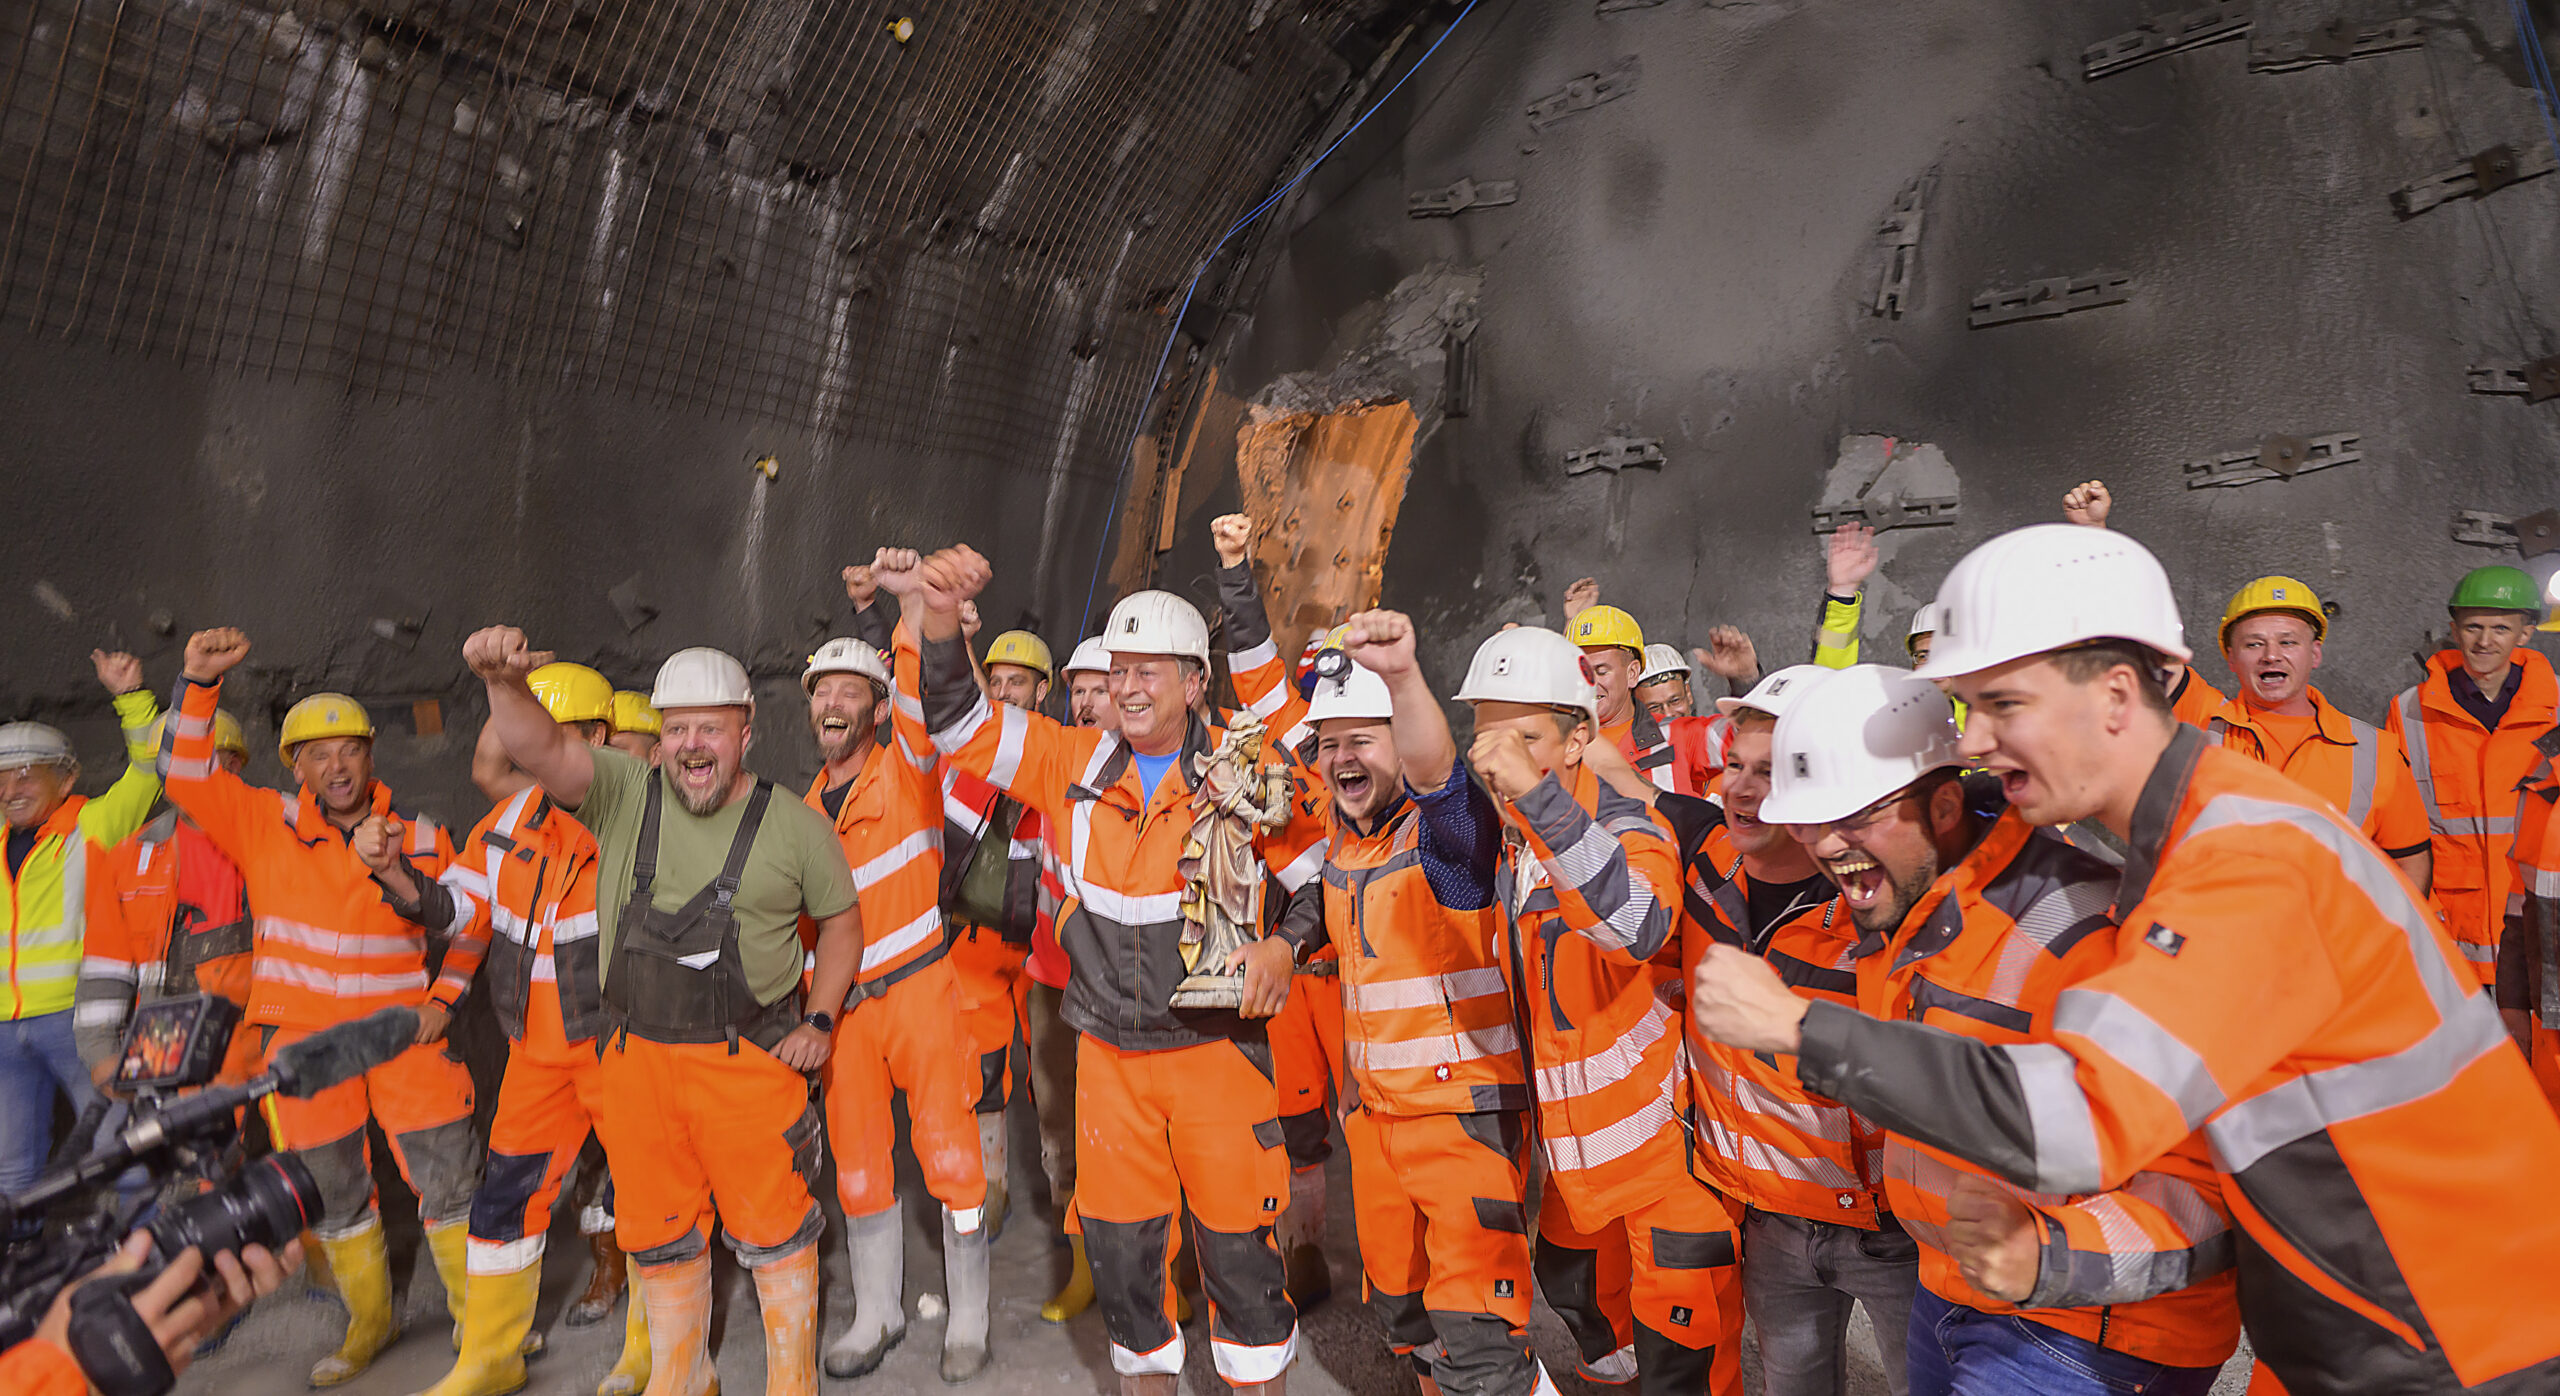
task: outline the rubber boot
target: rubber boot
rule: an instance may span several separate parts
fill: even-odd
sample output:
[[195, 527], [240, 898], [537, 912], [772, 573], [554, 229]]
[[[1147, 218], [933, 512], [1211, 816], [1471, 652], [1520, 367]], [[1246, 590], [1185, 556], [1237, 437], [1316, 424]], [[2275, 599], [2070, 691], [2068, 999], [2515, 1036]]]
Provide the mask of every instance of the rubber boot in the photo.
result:
[[983, 1209], [985, 1238], [991, 1243], [1000, 1236], [1009, 1208], [1009, 1183], [1008, 1138], [1003, 1110], [976, 1115], [981, 1151], [986, 1193]]
[[397, 1323], [392, 1309], [386, 1240], [378, 1214], [369, 1213], [354, 1230], [343, 1236], [320, 1241], [338, 1293], [348, 1312], [347, 1326], [339, 1349], [315, 1365], [308, 1378], [313, 1387], [331, 1387], [347, 1383], [367, 1369], [380, 1351], [397, 1336]]
[[957, 1231], [950, 1213], [946, 1209], [943, 1222], [943, 1248], [945, 1257], [948, 1316], [940, 1367], [941, 1380], [954, 1385], [976, 1377], [989, 1363], [989, 1270], [991, 1237], [985, 1225], [965, 1235]]
[[827, 1376], [841, 1379], [859, 1377], [874, 1371], [906, 1334], [902, 1303], [905, 1227], [902, 1209], [894, 1205], [870, 1216], [846, 1218], [855, 1300], [853, 1323], [827, 1350], [823, 1367]]
[[299, 1236], [304, 1255], [303, 1274], [306, 1287], [304, 1297], [340, 1304], [326, 1249], [313, 1231], [305, 1230]]
[[631, 1298], [626, 1310], [624, 1347], [617, 1363], [597, 1389], [597, 1396], [639, 1396], [648, 1384], [652, 1368], [646, 1309], [637, 1289], [638, 1264], [625, 1258], [620, 1262], [629, 1277]]
[[565, 1321], [572, 1329], [593, 1326], [605, 1320], [624, 1293], [627, 1267], [613, 1232], [607, 1231], [586, 1237], [594, 1264], [585, 1292], [567, 1310]]
[[1068, 1236], [1071, 1252], [1070, 1273], [1061, 1289], [1039, 1309], [1039, 1318], [1053, 1324], [1067, 1323], [1090, 1307], [1096, 1297], [1093, 1278], [1082, 1234]]
[[460, 1357], [449, 1373], [422, 1396], [507, 1396], [527, 1384], [523, 1345], [531, 1330], [540, 1286], [539, 1262], [515, 1272], [469, 1276], [464, 1282], [463, 1338]]
[[719, 1387], [707, 1348], [712, 1305], [710, 1257], [707, 1250], [690, 1259], [662, 1266], [637, 1268], [635, 1280], [646, 1308], [652, 1378], [648, 1388], [653, 1396], [716, 1396]]
[[424, 1226], [423, 1233], [434, 1268], [443, 1286], [452, 1326], [452, 1343], [457, 1354], [463, 1350], [467, 1289], [467, 1223], [458, 1221]]
[[1323, 1248], [1326, 1190], [1322, 1166], [1294, 1168], [1291, 1175], [1289, 1203], [1276, 1228], [1278, 1245], [1284, 1260], [1286, 1290], [1301, 1315], [1326, 1301], [1332, 1292], [1330, 1270]]
[[814, 1241], [789, 1256], [754, 1268], [753, 1272], [766, 1340], [766, 1396], [818, 1396], [816, 1345], [819, 1323], [820, 1262], [818, 1248]]
[[1178, 1396], [1179, 1376], [1174, 1374], [1148, 1374], [1144, 1375], [1121, 1375], [1120, 1380], [1121, 1396]]

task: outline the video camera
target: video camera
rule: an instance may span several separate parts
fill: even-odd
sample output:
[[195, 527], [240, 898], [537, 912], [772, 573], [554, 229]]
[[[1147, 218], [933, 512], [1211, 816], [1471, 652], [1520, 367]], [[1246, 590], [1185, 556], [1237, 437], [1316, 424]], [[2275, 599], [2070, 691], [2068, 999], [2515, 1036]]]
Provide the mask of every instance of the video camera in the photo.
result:
[[[158, 1343], [132, 1304], [132, 1296], [190, 1246], [207, 1258], [254, 1243], [278, 1251], [305, 1230], [321, 1211], [317, 1184], [300, 1160], [283, 1152], [247, 1162], [240, 1142], [240, 1111], [270, 1093], [305, 1099], [390, 1060], [415, 1040], [416, 1010], [395, 1005], [278, 1048], [264, 1073], [236, 1086], [211, 1087], [241, 1016], [237, 1005], [200, 993], [162, 1000], [140, 1008], [126, 1033], [111, 1090], [130, 1099], [129, 1116], [107, 1141], [16, 1195], [0, 1195], [0, 1228], [60, 1210], [66, 1219], [11, 1245], [0, 1261], [0, 1352], [28, 1339], [62, 1290], [107, 1261], [146, 1212], [152, 1247], [141, 1269], [82, 1285], [72, 1294], [69, 1339], [72, 1354], [92, 1385], [107, 1396], [164, 1396], [176, 1379]], [[137, 1165], [149, 1175], [150, 1186], [131, 1200], [118, 1197], [117, 1180]], [[86, 1112], [68, 1147], [77, 1148], [96, 1135], [101, 1116]]]

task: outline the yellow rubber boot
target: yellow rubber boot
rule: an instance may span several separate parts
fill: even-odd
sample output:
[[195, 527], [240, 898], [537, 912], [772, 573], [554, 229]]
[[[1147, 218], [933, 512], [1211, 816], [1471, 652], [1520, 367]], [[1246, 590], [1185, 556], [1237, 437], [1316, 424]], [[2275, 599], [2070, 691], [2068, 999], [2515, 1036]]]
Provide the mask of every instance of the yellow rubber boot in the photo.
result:
[[639, 1396], [649, 1383], [652, 1368], [649, 1329], [639, 1281], [638, 1262], [625, 1260], [629, 1278], [624, 1347], [618, 1362], [597, 1389], [597, 1396]]
[[421, 1396], [508, 1396], [526, 1386], [523, 1344], [531, 1329], [540, 1286], [539, 1262], [516, 1272], [468, 1276], [464, 1283], [465, 1300], [461, 1354], [448, 1376]]
[[1063, 1324], [1070, 1321], [1091, 1306], [1096, 1296], [1091, 1268], [1087, 1257], [1084, 1238], [1080, 1235], [1069, 1236], [1072, 1253], [1070, 1274], [1062, 1288], [1039, 1309], [1039, 1317], [1048, 1323]]
[[423, 1232], [434, 1267], [443, 1286], [453, 1327], [452, 1336], [456, 1352], [463, 1351], [467, 1288], [467, 1223], [457, 1221], [425, 1226]]
[[348, 1311], [348, 1323], [340, 1348], [316, 1364], [308, 1378], [314, 1388], [342, 1385], [366, 1370], [381, 1350], [398, 1335], [392, 1306], [386, 1242], [379, 1215], [370, 1213], [348, 1234], [320, 1240], [338, 1292]]
[[818, 1247], [812, 1242], [791, 1255], [752, 1269], [766, 1338], [766, 1396], [818, 1396], [817, 1342], [819, 1319], [820, 1264]]
[[719, 1384], [707, 1350], [711, 1311], [711, 1261], [707, 1250], [686, 1261], [638, 1268], [639, 1297], [645, 1304], [653, 1374], [649, 1389], [653, 1396], [716, 1396]]

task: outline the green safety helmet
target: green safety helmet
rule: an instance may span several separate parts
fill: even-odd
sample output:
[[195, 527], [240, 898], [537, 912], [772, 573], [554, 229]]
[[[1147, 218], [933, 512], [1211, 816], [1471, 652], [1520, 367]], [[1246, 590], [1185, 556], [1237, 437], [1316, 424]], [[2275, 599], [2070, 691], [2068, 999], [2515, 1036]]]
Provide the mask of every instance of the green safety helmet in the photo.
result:
[[2477, 609], [2520, 613], [2539, 619], [2542, 613], [2541, 589], [2525, 571], [2514, 566], [2492, 565], [2473, 569], [2460, 580], [2447, 603], [2449, 611]]

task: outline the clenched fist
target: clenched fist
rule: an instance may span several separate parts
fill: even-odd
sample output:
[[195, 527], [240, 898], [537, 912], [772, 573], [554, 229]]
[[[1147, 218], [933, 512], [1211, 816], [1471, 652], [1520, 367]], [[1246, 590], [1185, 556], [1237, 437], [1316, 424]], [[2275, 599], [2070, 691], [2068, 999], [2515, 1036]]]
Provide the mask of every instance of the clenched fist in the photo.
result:
[[99, 682], [113, 695], [121, 696], [144, 687], [141, 663], [134, 655], [122, 652], [111, 653], [101, 650], [93, 650], [91, 658]]
[[1416, 666], [1416, 636], [1410, 619], [1402, 613], [1382, 609], [1363, 612], [1350, 617], [1344, 640], [1344, 652], [1355, 662], [1384, 678], [1391, 678], [1412, 672]]
[[1219, 516], [1211, 521], [1211, 538], [1223, 567], [1234, 568], [1245, 561], [1253, 535], [1253, 525], [1249, 516], [1239, 513]]
[[2065, 494], [2063, 501], [2064, 516], [2068, 522], [2085, 526], [2105, 528], [2112, 506], [2111, 493], [2102, 481], [2092, 479], [2075, 486]]
[[367, 867], [378, 873], [388, 870], [397, 859], [405, 831], [403, 822], [373, 812], [353, 828], [347, 836], [350, 847]]
[[1546, 774], [1530, 753], [1525, 737], [1514, 729], [1495, 729], [1476, 732], [1468, 756], [1469, 765], [1495, 794], [1506, 801], [1515, 801], [1534, 790]]
[[864, 570], [879, 588], [903, 599], [920, 591], [922, 579], [919, 569], [923, 557], [916, 549], [883, 547], [876, 551], [874, 560], [868, 569], [848, 569], [848, 590], [851, 595], [851, 570]]
[[848, 597], [857, 611], [868, 607], [881, 587], [872, 567], [865, 565], [850, 565], [841, 570]]
[[1949, 1217], [1944, 1232], [1948, 1253], [1968, 1282], [1986, 1294], [2012, 1304], [2022, 1303], [2032, 1295], [2040, 1272], [2041, 1229], [2025, 1204], [1991, 1180], [1970, 1173], [1958, 1174], [1945, 1199]]
[[957, 545], [934, 552], [919, 565], [920, 583], [928, 609], [955, 613], [963, 603], [974, 599], [992, 579], [992, 569], [984, 557], [968, 545]]
[[535, 669], [553, 661], [552, 652], [531, 650], [525, 632], [510, 626], [491, 626], [475, 632], [466, 639], [463, 649], [466, 664], [485, 681], [522, 680]]
[[1801, 1046], [1801, 1024], [1808, 1006], [1762, 958], [1729, 945], [1711, 944], [1695, 970], [1689, 989], [1689, 1012], [1700, 1033], [1713, 1041], [1755, 1052], [1794, 1054]]
[[196, 632], [188, 641], [183, 662], [183, 672], [188, 679], [201, 683], [215, 682], [246, 658], [251, 644], [244, 632], [235, 628], [218, 628]]

